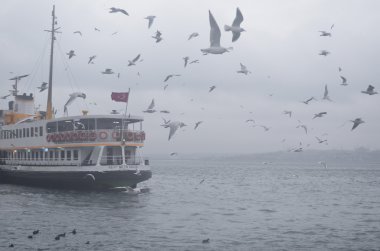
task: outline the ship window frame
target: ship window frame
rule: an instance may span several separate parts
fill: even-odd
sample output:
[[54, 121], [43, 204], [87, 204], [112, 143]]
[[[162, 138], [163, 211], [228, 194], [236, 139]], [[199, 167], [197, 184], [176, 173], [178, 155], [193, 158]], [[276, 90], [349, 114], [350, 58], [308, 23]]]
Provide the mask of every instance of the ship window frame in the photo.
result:
[[59, 160], [59, 152], [60, 151], [56, 150], [54, 152], [54, 160], [57, 161]]
[[34, 129], [34, 136], [37, 137], [39, 136], [39, 129], [40, 128], [36, 127]]
[[54, 150], [50, 150], [49, 153], [49, 159], [51, 162], [54, 158]]
[[60, 157], [62, 161], [65, 160], [65, 150], [61, 150], [60, 153]]
[[43, 126], [40, 126], [39, 129], [39, 136], [42, 137], [43, 135]]
[[71, 120], [61, 120], [57, 122], [57, 132], [61, 132], [74, 131], [74, 122], [71, 118]]
[[[122, 125], [122, 119], [116, 118], [97, 118], [96, 121], [96, 129], [99, 130], [110, 130], [121, 129]], [[110, 125], [114, 125], [117, 120], [118, 124], [119, 122], [118, 129], [117, 126], [112, 126]], [[108, 123], [111, 122], [113, 123]]]
[[22, 131], [23, 131], [22, 135], [24, 135], [21, 137], [25, 138], [26, 136], [26, 128], [23, 128]]
[[73, 160], [79, 160], [79, 151], [75, 149], [73, 151]]
[[46, 123], [46, 132], [49, 133], [56, 133], [58, 128], [57, 121], [52, 121], [54, 122], [50, 122]]
[[34, 137], [34, 128], [32, 127], [30, 127], [30, 137]]
[[71, 161], [71, 156], [72, 158], [71, 151], [72, 150], [66, 150], [66, 159], [67, 161]]

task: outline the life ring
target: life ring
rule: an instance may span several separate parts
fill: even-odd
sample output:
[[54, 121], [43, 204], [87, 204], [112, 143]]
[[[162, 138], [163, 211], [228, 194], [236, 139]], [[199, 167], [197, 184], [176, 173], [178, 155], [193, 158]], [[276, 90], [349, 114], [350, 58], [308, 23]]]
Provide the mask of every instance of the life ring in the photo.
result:
[[108, 138], [108, 133], [104, 131], [100, 131], [102, 132], [99, 132], [99, 137], [100, 139], [104, 139]]
[[47, 142], [50, 142], [52, 137], [51, 136], [49, 133], [46, 137]]
[[128, 141], [132, 141], [134, 137], [134, 133], [130, 132], [128, 132], [127, 135], [127, 139]]
[[115, 139], [119, 139], [120, 137], [120, 132], [112, 132], [112, 138]]

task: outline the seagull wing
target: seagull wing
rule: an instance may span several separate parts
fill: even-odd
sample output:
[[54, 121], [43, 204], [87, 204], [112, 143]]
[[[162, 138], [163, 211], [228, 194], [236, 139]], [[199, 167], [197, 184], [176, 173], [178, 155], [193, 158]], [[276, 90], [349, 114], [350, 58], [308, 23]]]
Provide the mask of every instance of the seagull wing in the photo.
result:
[[[239, 8], [237, 8], [236, 12], [236, 16], [233, 22], [232, 26], [240, 27], [240, 25], [244, 19], [242, 14]], [[240, 33], [239, 34], [240, 36]]]
[[171, 123], [169, 126], [170, 129], [169, 134], [168, 140], [172, 139], [171, 138], [175, 133], [179, 126], [178, 123]]
[[168, 81], [172, 76], [173, 75], [169, 75], [165, 78], [164, 82]]
[[342, 81], [343, 84], [347, 82], [346, 78], [342, 76], [339, 77], [343, 80]]
[[139, 60], [140, 56], [140, 54], [138, 54], [133, 60], [133, 62], [137, 62]]
[[241, 32], [237, 31], [232, 31], [233, 37], [232, 38], [232, 42], [235, 42], [237, 39], [238, 41], [238, 39], [240, 36]]
[[148, 18], [149, 22], [148, 24], [148, 28], [150, 28], [153, 23], [154, 19], [151, 17], [152, 18]]
[[148, 108], [148, 110], [150, 110], [154, 108], [155, 104], [154, 100], [153, 98]]
[[328, 98], [328, 90], [327, 85], [325, 85], [324, 96], [323, 98], [326, 99]]
[[369, 85], [367, 89], [367, 92], [373, 92], [374, 88], [374, 86], [370, 85]]
[[221, 32], [218, 25], [215, 20], [211, 12], [209, 10], [209, 14], [210, 30], [210, 46], [213, 47], [220, 47], [220, 44]]

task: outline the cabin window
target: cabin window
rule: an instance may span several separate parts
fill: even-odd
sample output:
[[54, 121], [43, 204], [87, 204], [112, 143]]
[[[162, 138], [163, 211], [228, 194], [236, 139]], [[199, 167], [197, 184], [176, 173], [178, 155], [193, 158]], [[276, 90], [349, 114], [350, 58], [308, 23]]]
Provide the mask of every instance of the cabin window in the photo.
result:
[[53, 160], [53, 156], [54, 152], [52, 149], [49, 153], [50, 157], [49, 155], [49, 159], [50, 161]]
[[101, 160], [101, 165], [121, 165], [122, 163], [122, 149], [121, 147], [113, 146], [106, 146], [105, 148], [104, 146], [103, 154]]
[[46, 125], [46, 129], [47, 133], [53, 133], [57, 131], [57, 122], [48, 122]]
[[67, 150], [66, 153], [66, 159], [69, 161], [71, 161], [71, 150]]
[[38, 129], [40, 128], [36, 127], [34, 128], [35, 132], [34, 136], [37, 137], [39, 136], [39, 132]]
[[57, 150], [54, 151], [55, 155], [54, 153], [54, 158], [57, 162], [58, 161], [59, 155], [59, 151]]
[[43, 136], [43, 128], [41, 125], [39, 128], [39, 136]]
[[45, 155], [45, 159], [43, 160], [47, 160], [48, 158], [48, 152], [45, 152], [44, 155]]
[[14, 130], [15, 134], [15, 138], [18, 138], [18, 129]]
[[78, 160], [79, 156], [79, 154], [78, 150], [73, 150], [73, 158], [74, 160]]
[[22, 130], [20, 129], [18, 129], [18, 132], [19, 138], [22, 138]]
[[30, 129], [30, 137], [34, 137], [34, 129], [32, 126]]
[[65, 160], [65, 152], [63, 149], [61, 152], [61, 160]]
[[37, 152], [39, 151], [35, 152], [35, 160], [38, 160], [39, 158], [39, 152]]
[[121, 121], [122, 121], [121, 119], [107, 118], [100, 118], [98, 119], [97, 120], [97, 129], [121, 129], [122, 126]]
[[23, 136], [21, 137], [26, 137], [26, 129], [24, 128], [22, 129], [23, 133], [22, 132]]
[[95, 130], [95, 119], [81, 119], [78, 121], [73, 122], [75, 123], [76, 130]]
[[74, 129], [74, 125], [73, 120], [61, 120], [63, 121], [58, 121], [58, 131], [60, 132], [69, 131], [73, 131]]

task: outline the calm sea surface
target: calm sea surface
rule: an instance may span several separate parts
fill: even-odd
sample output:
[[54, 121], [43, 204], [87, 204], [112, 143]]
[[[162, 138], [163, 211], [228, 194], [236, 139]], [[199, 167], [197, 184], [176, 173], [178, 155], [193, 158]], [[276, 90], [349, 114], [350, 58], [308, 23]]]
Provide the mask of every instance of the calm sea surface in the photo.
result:
[[[0, 250], [262, 250], [380, 250], [380, 165], [331, 165], [326, 169], [316, 164], [276, 164], [266, 165], [243, 162], [233, 162], [189, 160], [152, 160], [153, 179], [141, 185], [150, 188], [150, 192], [135, 196], [120, 192], [96, 193], [52, 190], [0, 184]], [[41, 232], [29, 240], [27, 236], [38, 228]], [[54, 239], [56, 235], [66, 232], [66, 237], [59, 240]], [[210, 238], [209, 244], [202, 244], [202, 240]], [[77, 231], [76, 235], [69, 233], [74, 227]], [[8, 248], [11, 242], [15, 248]]]

